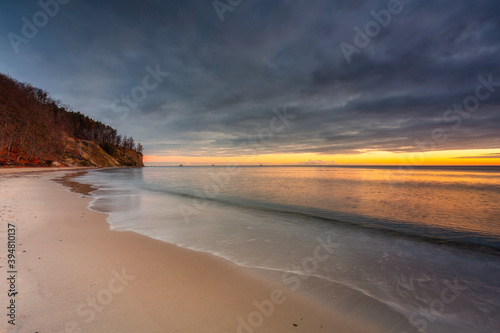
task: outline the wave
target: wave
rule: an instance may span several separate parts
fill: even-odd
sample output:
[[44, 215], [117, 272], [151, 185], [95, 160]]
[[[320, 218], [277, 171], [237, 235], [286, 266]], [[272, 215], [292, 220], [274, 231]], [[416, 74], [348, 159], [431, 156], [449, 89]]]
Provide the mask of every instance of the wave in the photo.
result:
[[[500, 286], [496, 278], [500, 269], [498, 240], [474, 231], [433, 228], [408, 221], [399, 221], [291, 204], [275, 203], [243, 198], [236, 192], [224, 192], [213, 198], [196, 195], [192, 184], [177, 182], [177, 186], [168, 180], [155, 177], [134, 177], [138, 170], [114, 171], [90, 173], [81, 180], [95, 185], [100, 189], [92, 193], [96, 210], [108, 209], [111, 214], [108, 220], [112, 229], [133, 231], [166, 242], [197, 251], [209, 253], [266, 275], [292, 289], [296, 285], [301, 285], [299, 290], [349, 314], [377, 313], [380, 318], [386, 316], [406, 327], [384, 331], [417, 331], [407, 321], [415, 315], [429, 323], [429, 332], [497, 332], [499, 325], [497, 321]], [[195, 202], [204, 204], [198, 220], [186, 225], [178, 211], [179, 204], [191, 204]], [[432, 307], [452, 282], [458, 286], [460, 295], [442, 311], [437, 312]], [[324, 261], [316, 261], [316, 266], [307, 266], [315, 256], [315, 250], [319, 244], [318, 237], [335, 246]]]
[[203, 201], [207, 204], [220, 204], [235, 207], [279, 214], [285, 214], [321, 220], [327, 223], [362, 229], [398, 237], [410, 238], [419, 241], [428, 242], [440, 245], [451, 246], [496, 255], [500, 255], [500, 241], [498, 238], [489, 236], [478, 232], [470, 231], [461, 231], [442, 228], [411, 224], [406, 222], [359, 215], [351, 213], [341, 213], [317, 208], [295, 205], [279, 204], [239, 198], [218, 196], [213, 198], [188, 193], [172, 189], [160, 188], [146, 184], [141, 184], [143, 189], [159, 193], [163, 193], [193, 200], [194, 201]]

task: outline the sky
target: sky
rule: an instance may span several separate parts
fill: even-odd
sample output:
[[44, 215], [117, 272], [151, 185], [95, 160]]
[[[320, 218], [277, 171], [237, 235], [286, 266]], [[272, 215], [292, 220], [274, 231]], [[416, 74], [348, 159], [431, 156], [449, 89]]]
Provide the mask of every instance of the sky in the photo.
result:
[[53, 98], [142, 142], [146, 161], [179, 164], [239, 163], [251, 164], [500, 164], [500, 2], [496, 0], [461, 1], [397, 0], [372, 1], [356, 0], [186, 0], [178, 1], [19, 0], [0, 3], [0, 72], [48, 91]]

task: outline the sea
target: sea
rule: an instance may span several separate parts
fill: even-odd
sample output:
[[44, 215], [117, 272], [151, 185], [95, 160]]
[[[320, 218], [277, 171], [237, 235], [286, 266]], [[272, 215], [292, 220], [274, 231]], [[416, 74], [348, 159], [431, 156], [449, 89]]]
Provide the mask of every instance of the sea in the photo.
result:
[[112, 230], [131, 231], [192, 250], [205, 252], [226, 259], [292, 291], [312, 299], [353, 320], [366, 323], [385, 332], [406, 333], [415, 332], [500, 333], [500, 167], [422, 167], [296, 166], [228, 166], [181, 166], [109, 169], [91, 171], [76, 178], [77, 182], [94, 185], [90, 210], [109, 214], [107, 220]]

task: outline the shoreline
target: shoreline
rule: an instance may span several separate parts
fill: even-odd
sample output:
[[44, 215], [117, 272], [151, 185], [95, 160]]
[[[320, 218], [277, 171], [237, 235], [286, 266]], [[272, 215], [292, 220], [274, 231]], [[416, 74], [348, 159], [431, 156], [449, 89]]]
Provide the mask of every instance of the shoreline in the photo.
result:
[[[79, 170], [72, 168], [58, 173], [25, 173], [11, 177], [0, 176], [1, 195], [6, 198], [1, 208], [3, 224], [0, 232], [3, 243], [7, 238], [6, 223], [16, 224], [17, 286], [20, 292], [16, 300], [16, 325], [13, 331], [5, 316], [1, 326], [15, 332], [37, 331], [43, 332], [225, 332], [375, 332], [374, 329], [357, 324], [302, 296], [258, 278], [235, 264], [211, 255], [186, 249], [132, 232], [110, 231], [105, 214], [87, 210], [90, 200], [50, 180]], [[0, 298], [3, 304], [8, 304], [7, 293], [3, 289]]]
[[62, 172], [81, 171], [85, 171], [99, 169], [103, 169], [105, 168], [93, 167], [0, 167], [0, 177], [8, 177], [13, 175], [24, 174], [30, 174], [52, 172]]

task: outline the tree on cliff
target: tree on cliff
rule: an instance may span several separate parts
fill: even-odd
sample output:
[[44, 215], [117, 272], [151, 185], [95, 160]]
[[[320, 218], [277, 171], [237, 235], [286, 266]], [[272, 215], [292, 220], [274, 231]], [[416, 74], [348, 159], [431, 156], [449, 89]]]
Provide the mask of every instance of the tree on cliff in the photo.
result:
[[138, 143], [136, 147], [136, 151], [142, 155], [143, 153], [143, 147], [141, 143]]
[[[0, 72], [0, 164], [42, 164], [61, 159], [65, 153], [65, 144], [68, 136], [76, 139], [92, 141], [99, 145], [108, 144], [139, 151], [135, 146], [133, 138], [119, 135], [115, 129], [78, 112], [74, 112], [70, 108], [51, 98], [48, 92], [18, 81]], [[142, 154], [142, 145], [140, 153]]]

